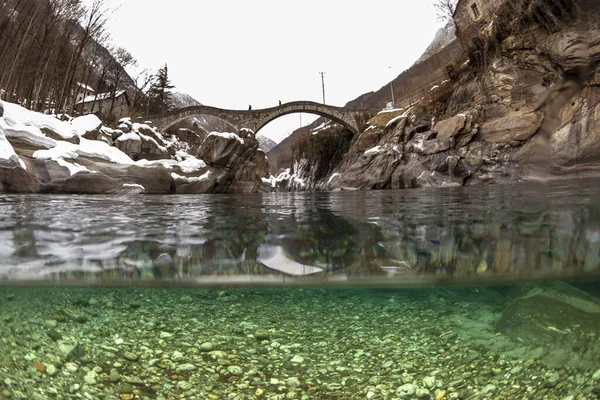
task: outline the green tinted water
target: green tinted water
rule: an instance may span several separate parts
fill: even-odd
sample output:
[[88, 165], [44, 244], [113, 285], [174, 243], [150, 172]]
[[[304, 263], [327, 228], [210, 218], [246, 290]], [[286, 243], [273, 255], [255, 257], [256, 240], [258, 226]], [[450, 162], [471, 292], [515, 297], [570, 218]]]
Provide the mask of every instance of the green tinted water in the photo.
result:
[[[87, 398], [96, 399], [409, 399], [597, 399], [600, 392], [600, 306], [591, 299], [577, 296], [580, 289], [557, 282], [552, 284], [502, 287], [456, 287], [411, 289], [186, 289], [168, 288], [140, 289], [20, 287], [0, 289], [0, 398], [15, 399]], [[562, 290], [564, 299], [544, 298], [541, 293]], [[592, 293], [596, 288], [589, 285], [580, 287]]]
[[347, 193], [187, 196], [0, 196], [0, 399], [553, 399], [564, 400], [597, 399], [600, 395], [600, 284], [600, 181], [590, 179], [558, 182], [547, 185], [527, 184], [474, 188]]

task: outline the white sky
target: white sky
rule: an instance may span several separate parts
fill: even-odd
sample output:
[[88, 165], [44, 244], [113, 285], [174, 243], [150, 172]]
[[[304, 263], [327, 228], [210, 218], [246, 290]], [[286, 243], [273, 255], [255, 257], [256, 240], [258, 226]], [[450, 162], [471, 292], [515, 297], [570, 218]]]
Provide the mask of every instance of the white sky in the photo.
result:
[[[341, 106], [365, 92], [377, 90], [414, 63], [432, 40], [441, 24], [437, 20], [432, 0], [304, 0], [297, 2], [274, 0], [105, 0], [107, 5], [118, 8], [108, 23], [114, 45], [127, 48], [142, 67], [155, 71], [168, 62], [170, 78], [177, 91], [187, 93], [205, 105], [235, 109], [247, 109], [249, 104], [255, 109], [277, 105], [279, 100], [283, 102], [301, 100], [322, 101], [321, 71], [325, 72], [326, 103]], [[278, 118], [259, 132], [278, 142], [299, 127], [300, 118], [298, 113]], [[316, 117], [303, 113], [302, 120], [304, 126]]]

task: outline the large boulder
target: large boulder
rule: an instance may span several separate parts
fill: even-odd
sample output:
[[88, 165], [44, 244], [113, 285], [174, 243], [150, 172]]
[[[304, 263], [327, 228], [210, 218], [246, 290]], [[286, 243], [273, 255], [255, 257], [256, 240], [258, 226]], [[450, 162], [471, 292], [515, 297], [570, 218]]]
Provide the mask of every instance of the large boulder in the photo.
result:
[[595, 69], [589, 68], [600, 61], [600, 30], [585, 30], [574, 28], [560, 31], [548, 37], [541, 47], [544, 53], [547, 54], [552, 61], [556, 63], [568, 74], [576, 74], [582, 79], [588, 79], [594, 76]]
[[482, 124], [479, 129], [479, 134], [476, 139], [488, 142], [495, 143], [503, 143], [520, 142], [528, 140], [537, 132], [541, 125], [543, 117], [542, 112], [535, 112], [521, 111], [512, 113], [492, 121], [487, 121]]
[[437, 133], [437, 138], [442, 139], [453, 137], [466, 127], [467, 117], [465, 114], [459, 114], [455, 116], [437, 123], [432, 130]]
[[244, 147], [244, 140], [234, 133], [219, 133], [213, 132], [206, 138], [198, 152], [198, 158], [204, 160], [208, 165], [218, 167], [223, 167], [236, 159]]
[[166, 159], [170, 159], [172, 155], [169, 148], [168, 144], [164, 139], [160, 133], [159, 133], [153, 128], [146, 124], [133, 124], [133, 128], [137, 133], [141, 139], [141, 148], [139, 156], [140, 159], [155, 160]]
[[259, 191], [262, 185], [262, 178], [268, 173], [268, 163], [266, 155], [262, 150], [257, 150], [254, 157], [242, 165], [237, 171], [234, 180], [229, 191], [239, 193], [251, 193]]
[[133, 132], [125, 133], [119, 136], [114, 142], [114, 146], [126, 154], [134, 160], [138, 160], [142, 151], [142, 140], [139, 135]]
[[524, 345], [534, 348], [546, 348], [540, 361], [555, 367], [573, 366], [596, 369], [600, 362], [600, 344], [596, 339], [600, 322], [600, 301], [586, 293], [563, 283], [557, 283], [550, 287], [535, 287], [525, 293], [521, 293], [508, 304], [496, 326], [497, 331], [518, 345]]
[[392, 146], [386, 145], [368, 150], [361, 156], [350, 164], [345, 166], [341, 171], [340, 179], [330, 183], [336, 183], [340, 187], [332, 187], [333, 190], [339, 188], [344, 190], [367, 189], [383, 189], [389, 187], [391, 176], [399, 160], [399, 154]]

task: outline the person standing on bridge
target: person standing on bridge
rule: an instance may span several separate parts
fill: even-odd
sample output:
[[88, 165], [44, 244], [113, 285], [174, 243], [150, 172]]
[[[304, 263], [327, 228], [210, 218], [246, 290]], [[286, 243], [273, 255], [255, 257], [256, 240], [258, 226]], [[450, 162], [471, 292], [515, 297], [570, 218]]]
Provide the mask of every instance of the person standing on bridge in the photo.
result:
[[279, 106], [283, 105], [282, 104], [281, 100], [279, 100]]
[[252, 106], [250, 105], [249, 104], [248, 110], [251, 111], [252, 110]]

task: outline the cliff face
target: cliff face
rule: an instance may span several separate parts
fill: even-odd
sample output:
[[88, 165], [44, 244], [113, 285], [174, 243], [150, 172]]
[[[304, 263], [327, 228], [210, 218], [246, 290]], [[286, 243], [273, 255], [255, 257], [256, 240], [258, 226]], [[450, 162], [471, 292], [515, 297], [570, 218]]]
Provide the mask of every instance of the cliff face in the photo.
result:
[[339, 164], [318, 180], [316, 171], [304, 172], [307, 190], [344, 190], [406, 188], [484, 184], [536, 178], [554, 178], [573, 173], [593, 173], [600, 169], [600, 31], [594, 23], [597, 19], [581, 14], [577, 20], [564, 23], [560, 28], [549, 30], [540, 25], [531, 25], [526, 29], [508, 25], [482, 33], [481, 48], [469, 48], [469, 57], [444, 69], [446, 80], [433, 85], [409, 106], [381, 113], [369, 121], [368, 127], [354, 138]]

